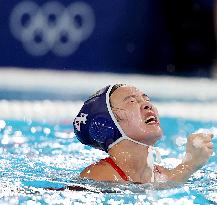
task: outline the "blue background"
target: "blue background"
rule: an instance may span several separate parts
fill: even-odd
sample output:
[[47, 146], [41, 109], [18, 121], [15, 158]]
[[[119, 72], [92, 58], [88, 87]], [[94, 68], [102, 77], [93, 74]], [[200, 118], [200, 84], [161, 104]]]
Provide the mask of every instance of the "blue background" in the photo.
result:
[[[62, 57], [57, 56], [51, 51], [42, 56], [32, 56], [25, 50], [21, 42], [14, 38], [9, 27], [10, 15], [13, 8], [21, 1], [9, 0], [11, 1], [2, 0], [0, 10], [0, 47], [1, 53], [0, 66], [11, 66], [31, 68], [41, 68], [71, 70], [98, 71], [108, 71], [124, 73], [130, 72], [160, 74], [209, 75], [209, 69], [213, 61], [215, 54], [215, 46], [213, 20], [213, 0], [182, 1], [178, 0], [165, 1], [155, 0], [141, 0], [137, 1], [127, 0], [99, 1], [101, 0], [84, 0], [93, 10], [95, 18], [95, 26], [92, 34], [87, 39], [80, 43], [79, 48], [72, 54], [68, 56]], [[58, 1], [66, 7], [71, 3], [76, 1], [63, 0], [65, 1]], [[36, 2], [41, 8], [44, 3], [49, 1], [40, 0]], [[202, 66], [203, 70], [198, 71]]]

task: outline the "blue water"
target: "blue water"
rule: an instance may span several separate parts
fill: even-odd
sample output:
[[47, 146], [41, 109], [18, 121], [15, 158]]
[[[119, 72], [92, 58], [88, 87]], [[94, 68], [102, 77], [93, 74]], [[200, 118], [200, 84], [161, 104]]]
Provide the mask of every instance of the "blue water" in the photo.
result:
[[[74, 136], [71, 124], [58, 124], [58, 125], [41, 122], [8, 120], [6, 121], [0, 120], [0, 174], [1, 178], [0, 183], [0, 204], [165, 204], [217, 204], [217, 160], [216, 155], [211, 157], [207, 164], [193, 175], [185, 184], [179, 185], [168, 185], [160, 188], [157, 185], [119, 184], [103, 182], [95, 182], [91, 180], [81, 180], [78, 176], [82, 169], [93, 162], [101, 158], [106, 157], [106, 153], [91, 148], [87, 146], [82, 145]], [[170, 167], [174, 167], [178, 162], [185, 150], [185, 145], [177, 146], [176, 141], [177, 137], [181, 137], [185, 139], [189, 134], [201, 128], [216, 132], [217, 122], [210, 122], [194, 121], [167, 117], [169, 118], [161, 118], [161, 122], [164, 132], [164, 137], [156, 145], [160, 147], [163, 154], [163, 165]], [[75, 186], [86, 187], [89, 191], [74, 191], [67, 189], [59, 191], [50, 189], [59, 189], [67, 186]], [[217, 139], [216, 136], [213, 140], [215, 148], [214, 149], [215, 155], [217, 150]]]

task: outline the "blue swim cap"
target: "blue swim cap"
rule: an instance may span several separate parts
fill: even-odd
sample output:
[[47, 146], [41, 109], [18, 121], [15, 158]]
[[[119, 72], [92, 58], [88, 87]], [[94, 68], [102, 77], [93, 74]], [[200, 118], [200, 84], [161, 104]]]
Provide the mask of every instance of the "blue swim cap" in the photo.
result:
[[86, 101], [84, 103], [79, 113], [75, 118], [73, 123], [74, 127], [74, 131], [77, 137], [81, 143], [91, 146], [95, 148], [103, 150], [107, 152], [111, 145], [118, 141], [118, 139], [123, 136], [123, 132], [113, 114], [111, 108], [109, 100], [109, 95], [113, 87], [114, 86], [110, 86], [110, 85], [102, 89], [97, 92]]

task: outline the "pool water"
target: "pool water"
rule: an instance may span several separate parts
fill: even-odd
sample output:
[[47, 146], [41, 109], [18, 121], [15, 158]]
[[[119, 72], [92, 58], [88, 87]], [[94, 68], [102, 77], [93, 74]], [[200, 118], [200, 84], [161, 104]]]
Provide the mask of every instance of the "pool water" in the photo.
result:
[[[166, 117], [162, 117], [161, 122], [164, 132], [164, 136], [157, 144], [161, 151], [163, 160], [162, 165], [171, 168], [176, 166], [181, 160], [184, 154], [186, 137], [193, 132], [203, 129], [210, 132], [214, 133], [214, 153], [206, 165], [195, 173], [192, 176], [185, 184], [179, 185], [169, 185], [166, 187], [161, 187], [151, 184], [140, 185], [136, 184], [120, 184], [104, 182], [97, 182], [90, 180], [81, 180], [78, 176], [81, 170], [88, 165], [98, 160], [107, 156], [104, 152], [83, 145], [78, 141], [74, 135], [71, 123], [49, 123], [41, 121], [21, 120], [0, 120], [0, 174], [1, 178], [0, 185], [0, 204], [105, 204], [164, 204], [181, 204], [185, 205], [192, 204], [217, 204], [217, 160], [216, 156], [217, 146], [217, 122], [209, 121], [189, 120], [178, 118]], [[75, 191], [63, 188], [67, 186], [79, 186], [89, 189], [85, 191]]]

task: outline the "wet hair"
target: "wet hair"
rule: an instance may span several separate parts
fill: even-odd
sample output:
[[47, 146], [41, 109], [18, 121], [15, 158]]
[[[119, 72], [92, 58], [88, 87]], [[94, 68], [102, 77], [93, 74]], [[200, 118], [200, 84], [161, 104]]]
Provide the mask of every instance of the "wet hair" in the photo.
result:
[[109, 97], [111, 97], [111, 96], [117, 88], [127, 85], [125, 84], [115, 84], [112, 88], [109, 94]]

